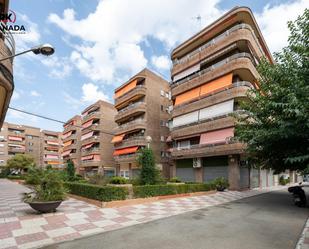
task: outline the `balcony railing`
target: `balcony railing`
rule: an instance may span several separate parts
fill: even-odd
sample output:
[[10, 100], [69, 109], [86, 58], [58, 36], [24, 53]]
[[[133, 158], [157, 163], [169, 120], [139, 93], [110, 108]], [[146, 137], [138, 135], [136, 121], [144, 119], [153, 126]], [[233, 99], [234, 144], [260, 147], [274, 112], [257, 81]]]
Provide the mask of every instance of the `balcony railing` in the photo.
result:
[[172, 152], [177, 151], [188, 150], [195, 149], [199, 148], [212, 147], [220, 145], [228, 144], [239, 143], [239, 141], [234, 137], [227, 137], [225, 141], [222, 141], [214, 143], [206, 144], [198, 144], [190, 145], [182, 147], [178, 147], [172, 148], [169, 150]]
[[94, 153], [92, 152], [97, 152], [101, 149], [98, 147], [94, 147], [96, 148], [87, 149], [83, 149], [81, 150], [83, 154]]
[[242, 23], [244, 24], [239, 24], [234, 26], [218, 36], [214, 38], [198, 48], [186, 55], [180, 59], [177, 59], [173, 60], [173, 65], [181, 64], [184, 63], [192, 58], [195, 54], [199, 53], [205, 49], [223, 39], [228, 36], [233, 32], [240, 29], [246, 29], [250, 30], [254, 38], [254, 39], [258, 45], [259, 49], [262, 54], [264, 54], [257, 37], [256, 36], [253, 30], [250, 25], [246, 24]]
[[172, 127], [170, 130], [172, 131], [183, 128], [198, 124], [211, 121], [220, 119], [234, 115], [244, 114], [248, 113], [246, 111], [242, 110], [235, 110], [232, 112], [228, 113], [217, 116], [216, 117], [208, 118], [201, 119], [197, 121], [183, 125], [175, 127]]
[[120, 102], [121, 102], [122, 99], [126, 98], [127, 95], [134, 91], [138, 89], [146, 89], [145, 85], [136, 85], [136, 86], [127, 92], [115, 99], [115, 101]]
[[131, 121], [117, 127], [116, 130], [120, 130], [128, 127], [135, 124], [144, 124], [146, 120], [144, 119], [138, 119]]
[[235, 82], [231, 84], [232, 85], [220, 89], [216, 91], [214, 91], [210, 93], [202, 95], [198, 97], [187, 102], [182, 103], [176, 106], [173, 106], [173, 109], [176, 110], [196, 101], [204, 98], [211, 95], [227, 91], [233, 88], [244, 86], [245, 86], [252, 89], [253, 87], [252, 83], [251, 83], [247, 81], [238, 81], [240, 82]]
[[81, 119], [85, 120], [92, 116], [97, 115], [95, 114], [99, 114], [99, 111], [95, 111], [93, 112], [92, 112], [82, 117], [84, 118]]
[[173, 88], [182, 84], [186, 82], [202, 75], [226, 64], [227, 63], [236, 59], [243, 58], [249, 58], [255, 66], [255, 62], [251, 54], [249, 53], [244, 52], [242, 53], [237, 53], [224, 59], [224, 60], [218, 62], [202, 70], [196, 72], [190, 76], [184, 78], [176, 82], [175, 83], [171, 82], [171, 87]]
[[[15, 55], [15, 41], [12, 34], [8, 31], [7, 31], [0, 29], [0, 37], [3, 38], [4, 38], [4, 42], [11, 54], [11, 55]], [[10, 60], [13, 61], [13, 58]]]
[[141, 104], [145, 104], [145, 102], [141, 101], [139, 102], [137, 102], [130, 105], [118, 111], [118, 115], [119, 114], [123, 113], [134, 108], [143, 105]]

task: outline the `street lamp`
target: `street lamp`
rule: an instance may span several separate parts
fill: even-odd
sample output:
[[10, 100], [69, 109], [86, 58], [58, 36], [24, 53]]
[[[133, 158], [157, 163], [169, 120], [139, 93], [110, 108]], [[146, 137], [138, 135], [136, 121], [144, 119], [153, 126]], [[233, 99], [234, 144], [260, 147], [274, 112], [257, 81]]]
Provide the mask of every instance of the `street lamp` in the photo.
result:
[[48, 44], [43, 44], [38, 46], [37, 46], [25, 51], [15, 54], [11, 56], [10, 56], [0, 59], [0, 62], [5, 60], [10, 59], [23, 54], [30, 52], [32, 52], [37, 55], [37, 54], [41, 54], [47, 56], [48, 56], [52, 55], [55, 51], [54, 47], [52, 45]]
[[152, 137], [151, 136], [147, 136], [146, 138], [147, 146], [148, 150], [150, 145], [150, 144], [152, 141]]

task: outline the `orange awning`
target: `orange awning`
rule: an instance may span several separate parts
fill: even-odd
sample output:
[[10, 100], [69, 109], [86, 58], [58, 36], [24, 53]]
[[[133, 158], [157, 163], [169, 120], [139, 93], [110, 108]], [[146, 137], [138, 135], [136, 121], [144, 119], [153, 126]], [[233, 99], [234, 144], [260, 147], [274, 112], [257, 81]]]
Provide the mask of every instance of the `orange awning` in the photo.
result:
[[136, 79], [132, 81], [123, 87], [119, 89], [119, 90], [115, 92], [114, 98], [117, 98], [124, 94], [132, 89], [136, 87], [137, 83], [137, 79]]
[[120, 134], [122, 135], [118, 135], [114, 136], [111, 142], [112, 143], [121, 142], [123, 139], [125, 135], [126, 134]]
[[90, 148], [95, 144], [93, 143], [89, 143], [91, 144], [87, 144], [83, 146], [82, 145], [82, 149], [86, 149]]
[[58, 165], [61, 163], [57, 161], [48, 161], [50, 162], [46, 162], [47, 164], [52, 165]]
[[82, 128], [84, 129], [91, 126], [93, 123], [94, 119], [92, 119], [82, 124]]
[[22, 137], [12, 136], [8, 136], [8, 139], [12, 141], [22, 141], [23, 140]]
[[121, 149], [115, 150], [113, 154], [114, 156], [127, 154], [134, 153], [138, 150], [138, 146], [133, 146], [135, 147], [130, 147]]
[[69, 131], [69, 132], [63, 134], [62, 137], [64, 139], [70, 136], [71, 136], [72, 132], [73, 131]]
[[210, 93], [219, 89], [222, 88], [226, 87], [232, 84], [232, 80], [233, 74], [231, 73], [217, 79], [204, 84], [201, 87], [200, 95], [202, 95]]
[[184, 93], [177, 96], [176, 95], [175, 106], [191, 100], [199, 97], [200, 95], [200, 87], [196, 87], [198, 88], [195, 88]]
[[70, 140], [66, 142], [62, 145], [65, 147], [66, 147], [72, 144], [73, 142], [73, 140]]
[[70, 154], [72, 150], [66, 150], [68, 151], [64, 151], [62, 154], [63, 157], [69, 155]]
[[59, 143], [57, 142], [47, 141], [47, 144], [52, 145], [59, 145]]

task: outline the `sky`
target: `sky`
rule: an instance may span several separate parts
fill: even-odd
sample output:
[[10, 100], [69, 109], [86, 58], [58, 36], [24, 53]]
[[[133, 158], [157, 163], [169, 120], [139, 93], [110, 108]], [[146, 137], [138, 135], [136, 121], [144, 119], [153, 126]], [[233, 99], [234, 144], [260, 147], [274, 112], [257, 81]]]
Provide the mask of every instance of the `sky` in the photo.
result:
[[[55, 53], [49, 57], [29, 53], [15, 58], [14, 63], [14, 77], [15, 87], [10, 106], [46, 116], [62, 121], [66, 121], [99, 99], [113, 103], [114, 89], [122, 84], [145, 67], [155, 71], [167, 80], [170, 80], [170, 53], [173, 48], [215, 20], [235, 6], [246, 6], [251, 8], [271, 52], [278, 52], [286, 45], [289, 32], [287, 28], [287, 21], [296, 19], [309, 5], [309, 0], [193, 0], [71, 0], [10, 0], [10, 7], [17, 15], [16, 24], [25, 25], [26, 34], [15, 34], [16, 53], [44, 43], [52, 44], [55, 48]], [[49, 130], [62, 131], [62, 125], [57, 123], [9, 110], [6, 117], [7, 122], [34, 126]], [[200, 16], [200, 22], [196, 19]]]

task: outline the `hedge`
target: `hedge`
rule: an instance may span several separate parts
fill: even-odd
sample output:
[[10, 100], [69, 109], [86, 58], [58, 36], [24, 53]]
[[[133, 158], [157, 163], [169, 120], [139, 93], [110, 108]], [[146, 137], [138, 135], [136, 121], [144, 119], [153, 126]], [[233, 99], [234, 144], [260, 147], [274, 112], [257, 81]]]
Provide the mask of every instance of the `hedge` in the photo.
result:
[[215, 189], [215, 188], [214, 184], [210, 183], [202, 183], [200, 184], [187, 184], [175, 185], [171, 184], [165, 185], [151, 185], [137, 186], [133, 186], [134, 197], [138, 198], [142, 198], [156, 196], [170, 195], [177, 194], [187, 193], [198, 192], [207, 191]]
[[128, 194], [128, 189], [123, 187], [103, 186], [96, 185], [90, 184], [80, 183], [66, 182], [65, 185], [71, 194], [73, 194], [81, 196], [88, 198], [106, 202], [116, 200], [125, 200]]
[[9, 175], [5, 178], [13, 180], [24, 180], [25, 178], [25, 176], [17, 175]]

